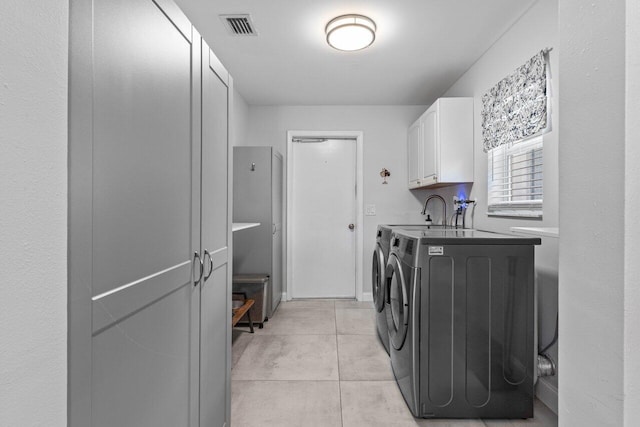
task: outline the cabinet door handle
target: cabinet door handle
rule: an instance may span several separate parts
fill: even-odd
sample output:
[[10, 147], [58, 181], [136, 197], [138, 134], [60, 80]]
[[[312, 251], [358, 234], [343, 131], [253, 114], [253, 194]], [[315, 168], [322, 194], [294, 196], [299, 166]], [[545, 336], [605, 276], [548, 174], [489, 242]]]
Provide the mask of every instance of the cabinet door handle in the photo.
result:
[[208, 250], [206, 248], [204, 251], [204, 259], [205, 261], [208, 256], [209, 262], [208, 261], [209, 267], [209, 271], [204, 277], [204, 281], [206, 282], [209, 278], [211, 275], [213, 271], [213, 262], [212, 257]]
[[197, 286], [202, 278], [204, 271], [204, 266], [201, 258], [198, 252], [196, 252], [198, 251], [194, 252], [194, 256], [192, 268], [192, 274], [193, 274], [195, 279], [195, 275], [193, 272], [193, 266], [197, 265], [196, 264], [196, 260], [199, 265], [199, 275], [197, 279], [197, 280], [194, 280], [194, 287], [195, 286]]
[[355, 226], [355, 224], [351, 223], [353, 224], [349, 224], [348, 226], [349, 230], [354, 230]]

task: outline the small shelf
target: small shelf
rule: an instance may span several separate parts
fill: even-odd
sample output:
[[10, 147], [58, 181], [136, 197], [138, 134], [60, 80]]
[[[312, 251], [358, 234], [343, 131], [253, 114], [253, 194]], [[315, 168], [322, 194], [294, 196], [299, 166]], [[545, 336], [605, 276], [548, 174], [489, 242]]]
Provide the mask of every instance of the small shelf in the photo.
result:
[[232, 226], [232, 232], [248, 229], [260, 226], [262, 224], [258, 223], [233, 223]]
[[559, 238], [559, 227], [511, 227], [510, 230], [512, 233], [533, 235], [537, 236], [546, 237], [550, 237]]

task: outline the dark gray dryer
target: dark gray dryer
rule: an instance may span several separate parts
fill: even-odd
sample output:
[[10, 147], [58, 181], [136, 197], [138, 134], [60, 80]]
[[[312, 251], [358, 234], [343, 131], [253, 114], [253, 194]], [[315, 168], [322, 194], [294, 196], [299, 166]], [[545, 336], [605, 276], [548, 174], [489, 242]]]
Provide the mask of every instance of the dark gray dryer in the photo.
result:
[[469, 230], [442, 230], [408, 231], [394, 228], [391, 240], [391, 249], [386, 270], [386, 291], [388, 295], [386, 309], [392, 368], [403, 397], [414, 415], [425, 418], [529, 418], [533, 416], [534, 334], [534, 286], [533, 277], [534, 245], [540, 244], [540, 239]]

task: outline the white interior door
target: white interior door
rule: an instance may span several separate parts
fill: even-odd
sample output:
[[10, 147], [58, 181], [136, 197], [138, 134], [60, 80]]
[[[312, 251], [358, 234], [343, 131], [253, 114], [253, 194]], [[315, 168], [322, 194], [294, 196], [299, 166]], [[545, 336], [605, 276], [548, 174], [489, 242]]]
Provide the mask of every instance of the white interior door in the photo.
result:
[[292, 173], [289, 178], [291, 187], [291, 248], [292, 298], [306, 298], [355, 297], [356, 269], [356, 139], [328, 139], [321, 142], [293, 142], [291, 153], [292, 157]]

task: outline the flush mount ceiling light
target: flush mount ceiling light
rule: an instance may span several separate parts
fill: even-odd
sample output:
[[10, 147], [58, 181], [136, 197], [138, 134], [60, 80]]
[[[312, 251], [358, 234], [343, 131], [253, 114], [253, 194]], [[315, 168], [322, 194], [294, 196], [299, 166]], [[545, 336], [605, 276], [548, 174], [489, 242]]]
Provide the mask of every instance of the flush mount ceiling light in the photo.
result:
[[371, 45], [375, 39], [376, 25], [371, 19], [362, 15], [350, 14], [336, 17], [329, 22], [325, 28], [327, 43], [335, 49], [346, 51], [354, 51], [363, 49]]

